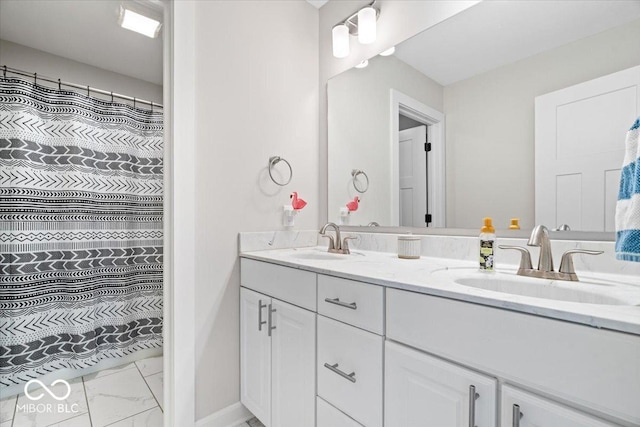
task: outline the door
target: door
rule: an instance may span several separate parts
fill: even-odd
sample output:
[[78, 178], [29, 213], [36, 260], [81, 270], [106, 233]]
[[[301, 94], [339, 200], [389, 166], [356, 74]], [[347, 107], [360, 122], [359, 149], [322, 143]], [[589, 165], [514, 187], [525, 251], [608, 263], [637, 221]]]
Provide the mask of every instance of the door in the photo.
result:
[[535, 223], [554, 227], [566, 223], [574, 230], [597, 231], [615, 231], [615, 208], [620, 182], [620, 171], [624, 156], [626, 133], [640, 113], [640, 66], [631, 68], [535, 98]]
[[290, 427], [311, 426], [315, 425], [315, 404], [316, 386], [315, 382], [316, 326], [316, 314], [301, 308], [273, 299], [271, 307], [272, 313], [272, 324], [274, 328], [271, 333], [272, 403], [272, 426], [277, 427]]
[[267, 309], [271, 302], [271, 298], [242, 287], [240, 293], [240, 332], [241, 346], [240, 350], [241, 374], [241, 402], [267, 427], [271, 426], [271, 342], [267, 329]]
[[501, 427], [545, 427], [549, 426], [576, 427], [613, 427], [613, 425], [588, 415], [534, 395], [509, 386], [502, 386]]
[[496, 423], [496, 400], [497, 380], [490, 378], [441, 360], [427, 354], [387, 341], [385, 345], [385, 427], [400, 427], [424, 425], [432, 426], [465, 427], [472, 425], [479, 427], [494, 427]]
[[417, 127], [399, 131], [399, 176], [400, 226], [421, 227], [426, 227], [425, 216], [427, 212], [427, 178], [425, 145], [427, 136], [427, 126], [417, 126]]

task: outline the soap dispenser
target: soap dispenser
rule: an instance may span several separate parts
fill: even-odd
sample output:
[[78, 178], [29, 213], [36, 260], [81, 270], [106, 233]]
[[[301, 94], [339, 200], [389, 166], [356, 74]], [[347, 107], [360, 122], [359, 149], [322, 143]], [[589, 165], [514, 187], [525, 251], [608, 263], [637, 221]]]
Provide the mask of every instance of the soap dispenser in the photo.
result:
[[484, 217], [484, 225], [481, 229], [481, 232], [479, 236], [479, 268], [483, 271], [494, 271], [494, 256], [496, 236], [494, 228], [492, 224], [492, 218], [488, 217]]

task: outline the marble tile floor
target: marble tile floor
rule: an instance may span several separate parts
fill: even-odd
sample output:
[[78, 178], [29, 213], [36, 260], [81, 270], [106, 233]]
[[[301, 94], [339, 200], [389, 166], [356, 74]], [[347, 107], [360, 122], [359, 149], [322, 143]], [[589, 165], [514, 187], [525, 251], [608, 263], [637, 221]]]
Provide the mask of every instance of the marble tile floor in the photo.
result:
[[[45, 392], [37, 404], [48, 405], [50, 409], [32, 411], [26, 405], [33, 403], [23, 394], [0, 400], [0, 427], [163, 427], [163, 377], [162, 356], [137, 361], [115, 368], [102, 371], [69, 381], [71, 392], [64, 401], [58, 402]], [[67, 391], [63, 383], [50, 388], [58, 395], [62, 395]], [[60, 388], [58, 393], [55, 388]]]

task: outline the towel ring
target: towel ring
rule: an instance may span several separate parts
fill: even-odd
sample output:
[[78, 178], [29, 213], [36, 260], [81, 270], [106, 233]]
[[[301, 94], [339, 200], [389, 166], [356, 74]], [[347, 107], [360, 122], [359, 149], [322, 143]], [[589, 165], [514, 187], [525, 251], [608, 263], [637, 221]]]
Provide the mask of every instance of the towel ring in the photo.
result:
[[[351, 173], [352, 177], [352, 182], [355, 189], [358, 193], [365, 193], [369, 188], [369, 180], [368, 176], [363, 170], [357, 169], [353, 169]], [[357, 179], [358, 175], [363, 175], [366, 181], [366, 185], [363, 190], [363, 188], [358, 186]]]
[[[279, 156], [273, 156], [269, 158], [268, 172], [271, 179], [274, 183], [280, 186], [285, 186], [290, 183], [293, 175], [292, 168], [289, 162], [285, 159]], [[283, 161], [288, 166], [289, 170], [289, 178], [284, 182], [280, 182], [275, 179], [272, 173], [272, 170], [278, 162]]]

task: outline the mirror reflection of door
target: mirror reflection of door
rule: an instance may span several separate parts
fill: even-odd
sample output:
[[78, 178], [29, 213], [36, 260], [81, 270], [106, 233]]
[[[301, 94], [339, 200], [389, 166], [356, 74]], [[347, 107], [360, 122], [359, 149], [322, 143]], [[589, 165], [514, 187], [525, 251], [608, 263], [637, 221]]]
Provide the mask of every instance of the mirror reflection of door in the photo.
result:
[[620, 183], [620, 170], [624, 156], [626, 132], [640, 112], [640, 100], [637, 95], [640, 90], [640, 65], [584, 82], [540, 96], [535, 98], [535, 213], [536, 223], [557, 225], [568, 224], [573, 230], [615, 232], [615, 219], [616, 205]]
[[426, 222], [428, 193], [427, 176], [427, 153], [426, 149], [427, 137], [427, 126], [400, 114], [399, 149], [399, 166], [400, 226], [419, 227], [429, 226]]

